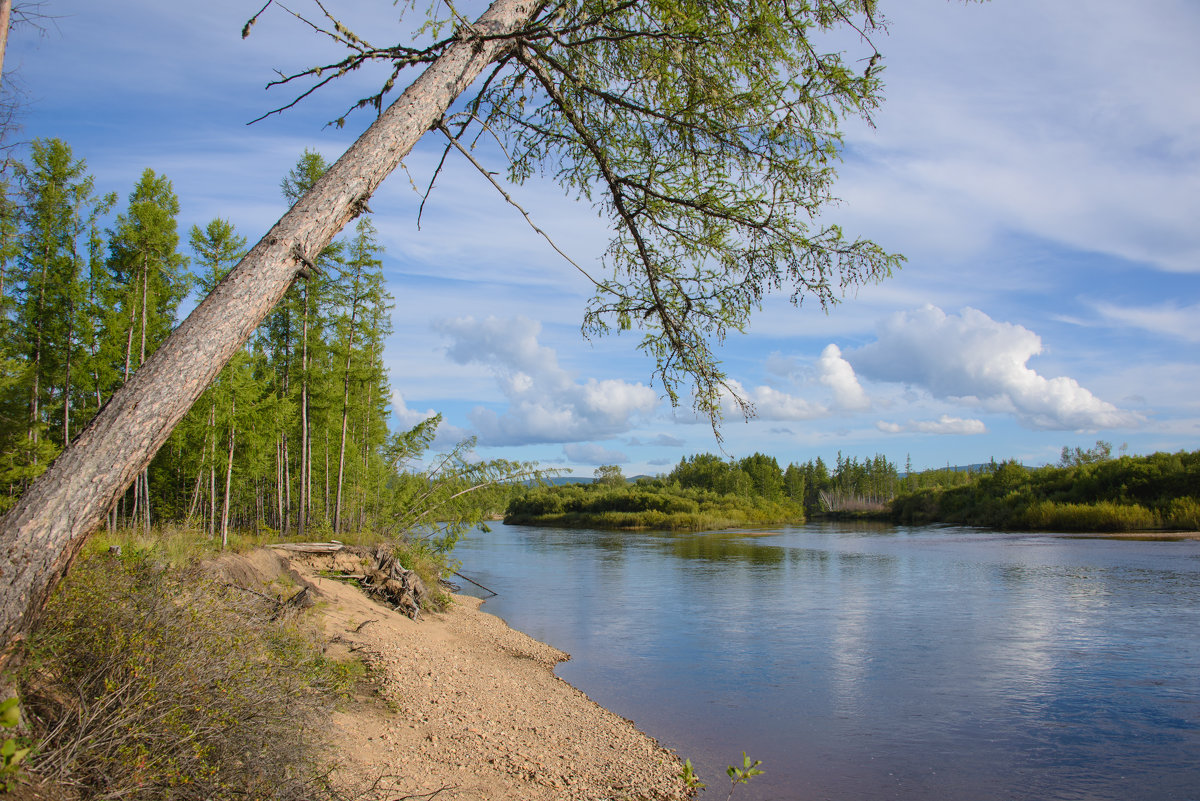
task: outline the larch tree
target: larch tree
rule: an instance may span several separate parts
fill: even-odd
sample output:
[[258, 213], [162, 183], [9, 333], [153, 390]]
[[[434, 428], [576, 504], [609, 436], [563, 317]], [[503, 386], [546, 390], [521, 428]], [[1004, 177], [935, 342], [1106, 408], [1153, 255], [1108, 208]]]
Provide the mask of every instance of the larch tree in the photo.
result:
[[[126, 383], [166, 338], [175, 325], [177, 308], [189, 289], [190, 277], [186, 272], [187, 259], [178, 253], [179, 238], [176, 218], [179, 212], [179, 201], [168, 178], [146, 169], [129, 197], [127, 210], [119, 215], [110, 234], [108, 267], [114, 281], [115, 299], [111, 309], [114, 324], [106, 330], [110, 341], [109, 353], [119, 349], [122, 354], [121, 382]], [[147, 461], [135, 478], [130, 518], [148, 531], [151, 526], [151, 499]]]
[[341, 352], [342, 392], [336, 488], [333, 517], [333, 529], [336, 534], [343, 531], [343, 498], [347, 445], [351, 412], [351, 395], [352, 379], [363, 370], [362, 347], [364, 321], [371, 322], [371, 309], [386, 303], [386, 293], [383, 286], [382, 262], [378, 257], [381, 249], [376, 240], [376, 231], [368, 218], [362, 217], [356, 225], [355, 235], [348, 245], [342, 278], [338, 290], [341, 297], [341, 313], [336, 321], [337, 343], [336, 350]]
[[[297, 437], [300, 449], [297, 474], [298, 500], [296, 518], [298, 535], [303, 537], [312, 514], [313, 502], [312, 496], [313, 454], [312, 418], [313, 398], [312, 366], [324, 347], [323, 324], [330, 298], [331, 273], [339, 257], [341, 247], [337, 242], [322, 248], [305, 280], [296, 284], [272, 314], [278, 331], [291, 331], [293, 320], [298, 319], [298, 345], [292, 348], [290, 341], [276, 343], [276, 350], [291, 348], [299, 358], [296, 382], [291, 381], [291, 358], [287, 359], [280, 387], [286, 395], [290, 389], [297, 397], [300, 425]], [[309, 191], [328, 169], [325, 159], [316, 151], [304, 150], [295, 167], [281, 181], [281, 191], [289, 204], [294, 204]], [[280, 454], [286, 463], [289, 454], [287, 429], [280, 429]]]
[[18, 170], [24, 211], [19, 239], [18, 272], [15, 283], [15, 339], [22, 344], [29, 371], [27, 442], [35, 466], [43, 436], [51, 436], [56, 451], [69, 441], [73, 367], [77, 367], [79, 330], [77, 325], [82, 313], [86, 261], [86, 220], [90, 209], [96, 206], [93, 182], [82, 159], [76, 159], [68, 145], [56, 138], [32, 142], [29, 165], [21, 165]]
[[[217, 479], [218, 401], [220, 384], [229, 382], [232, 365], [226, 367], [202, 397], [202, 402], [195, 404], [172, 437], [189, 446], [179, 449], [194, 456], [195, 488], [185, 519], [192, 519], [203, 494], [207, 496], [207, 520], [210, 533], [217, 532]], [[231, 222], [219, 217], [211, 220], [203, 229], [194, 224], [189, 232], [189, 246], [195, 256], [194, 263], [196, 288], [202, 300], [245, 255], [247, 242], [244, 236], [239, 235]]]
[[[393, 69], [379, 92], [356, 105], [378, 112], [375, 121], [173, 333], [0, 521], [0, 643], [10, 642], [28, 626], [105, 511], [143, 469], [183, 415], [297, 278], [310, 273], [314, 259], [348, 221], [364, 212], [375, 189], [426, 132], [437, 130], [451, 148], [469, 154], [470, 139], [485, 131], [503, 140], [511, 157], [509, 177], [519, 181], [543, 170], [558, 177], [569, 193], [595, 201], [616, 230], [583, 323], [587, 333], [637, 329], [666, 395], [678, 403], [688, 387], [698, 412], [717, 420], [727, 382], [712, 351], [729, 331], [742, 329], [766, 292], [779, 291], [825, 304], [836, 302], [843, 288], [886, 276], [900, 261], [870, 241], [849, 239], [828, 219], [844, 116], [869, 116], [880, 97], [879, 53], [869, 39], [882, 25], [876, 0], [495, 0], [476, 21], [454, 12], [425, 21], [421, 43], [374, 45], [340, 21], [318, 16], [311, 24], [348, 48], [346, 58], [283, 77], [285, 83], [309, 81], [301, 96], [365, 64], [387, 62]], [[855, 33], [862, 52], [849, 56], [825, 46], [825, 34], [837, 30]], [[423, 70], [394, 102], [384, 103], [400, 75], [409, 67]]]
[[392, 333], [391, 314], [394, 305], [392, 296], [386, 291], [382, 271], [376, 271], [369, 276], [370, 284], [359, 337], [357, 382], [359, 391], [356, 413], [357, 440], [361, 459], [361, 478], [356, 484], [358, 499], [358, 525], [360, 529], [381, 521], [383, 505], [379, 502], [387, 491], [387, 482], [394, 476], [382, 460], [389, 438], [388, 420], [391, 400], [389, 376], [383, 360], [385, 339]]

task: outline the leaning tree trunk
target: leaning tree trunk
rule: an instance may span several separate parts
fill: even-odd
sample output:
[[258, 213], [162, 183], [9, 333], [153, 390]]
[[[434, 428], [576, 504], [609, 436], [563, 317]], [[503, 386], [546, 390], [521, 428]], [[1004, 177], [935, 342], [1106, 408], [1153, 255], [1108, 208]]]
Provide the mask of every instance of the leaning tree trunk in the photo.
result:
[[[481, 38], [469, 30], [433, 62], [266, 235], [111, 399], [81, 434], [30, 488], [0, 522], [0, 668], [10, 659], [12, 643], [32, 625], [48, 597], [106, 511], [148, 464], [186, 412], [297, 278], [350, 219], [359, 214], [380, 183], [486, 67], [514, 46], [515, 37]], [[516, 32], [534, 14], [535, 0], [496, 0], [472, 27], [485, 35]]]
[[0, 0], [0, 75], [3, 75], [3, 66], [10, 25], [11, 17], [12, 0]]

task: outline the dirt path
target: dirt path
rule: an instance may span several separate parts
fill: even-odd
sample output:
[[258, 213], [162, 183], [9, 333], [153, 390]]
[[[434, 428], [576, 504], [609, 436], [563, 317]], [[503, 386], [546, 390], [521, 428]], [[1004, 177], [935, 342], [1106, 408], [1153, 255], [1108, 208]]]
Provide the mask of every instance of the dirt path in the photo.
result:
[[568, 655], [508, 627], [500, 619], [479, 611], [479, 600], [458, 595], [452, 609], [413, 621], [372, 601], [350, 584], [316, 575], [320, 557], [291, 555], [291, 566], [319, 590], [319, 611], [332, 649], [361, 655], [371, 667], [379, 698], [350, 705], [332, 718], [340, 781], [360, 788], [379, 781], [379, 799], [423, 798], [538, 801], [556, 799], [682, 799], [688, 797], [679, 778], [680, 760], [622, 718], [606, 710], [553, 674], [554, 666]]

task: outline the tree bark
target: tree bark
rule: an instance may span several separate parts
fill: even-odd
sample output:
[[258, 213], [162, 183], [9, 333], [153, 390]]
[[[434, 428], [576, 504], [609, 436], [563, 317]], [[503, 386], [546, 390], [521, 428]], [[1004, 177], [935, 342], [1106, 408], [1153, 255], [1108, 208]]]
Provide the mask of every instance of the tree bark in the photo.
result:
[[282, 454], [282, 441], [281, 437], [277, 437], [276, 442], [276, 511], [275, 528], [281, 531], [283, 530], [284, 511], [283, 496], [283, 477]]
[[210, 411], [208, 439], [209, 461], [209, 504], [208, 527], [210, 537], [215, 537], [216, 531], [216, 496], [215, 453], [217, 432], [215, 415], [216, 409], [216, 395], [214, 390]]
[[307, 525], [311, 491], [310, 482], [310, 454], [308, 420], [308, 356], [309, 322], [309, 287], [305, 285], [303, 297], [302, 353], [301, 376], [301, 393], [300, 404], [301, 426], [300, 491], [298, 521], [298, 536], [303, 537]]
[[236, 419], [236, 387], [231, 379], [231, 387], [233, 394], [230, 410], [230, 427], [228, 443], [228, 454], [221, 522], [221, 546], [224, 551], [228, 546], [228, 534], [231, 486], [234, 458]]
[[362, 268], [360, 264], [354, 282], [351, 312], [348, 329], [347, 350], [344, 371], [344, 388], [339, 453], [338, 471], [333, 529], [335, 533], [342, 533], [342, 512], [344, 477], [346, 444], [348, 429], [349, 400], [350, 392], [350, 377], [359, 303], [359, 287]]
[[0, 76], [3, 76], [3, 66], [11, 20], [12, 0], [0, 0]]
[[[348, 221], [358, 215], [381, 182], [487, 65], [515, 46], [513, 38], [482, 39], [466, 34], [432, 63], [268, 233], [107, 403], [97, 416], [0, 521], [0, 657], [0, 668], [11, 658], [11, 644], [33, 624], [53, 587], [73, 562], [88, 535], [100, 524], [105, 510], [147, 465], [183, 416], [295, 280]], [[514, 32], [530, 19], [537, 4], [532, 0], [496, 0], [472, 27], [489, 35]]]

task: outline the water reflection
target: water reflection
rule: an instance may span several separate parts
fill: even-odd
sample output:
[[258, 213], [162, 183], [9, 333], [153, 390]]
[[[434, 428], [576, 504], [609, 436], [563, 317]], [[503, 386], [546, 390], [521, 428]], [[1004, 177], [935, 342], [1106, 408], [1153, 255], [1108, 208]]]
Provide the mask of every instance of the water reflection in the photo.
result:
[[1200, 749], [1200, 543], [1107, 542], [962, 530], [826, 524], [774, 531], [695, 534], [586, 532], [498, 526], [459, 545], [464, 572], [502, 593], [485, 607], [516, 626], [573, 654], [559, 674], [689, 757], [711, 781], [745, 748], [769, 768], [740, 798], [959, 799], [978, 801], [1054, 798], [1123, 799], [1196, 798], [1200, 772], [1193, 757]]

